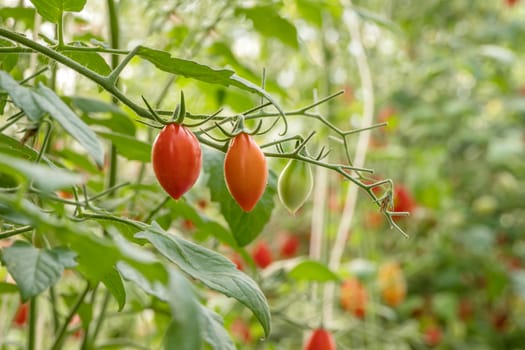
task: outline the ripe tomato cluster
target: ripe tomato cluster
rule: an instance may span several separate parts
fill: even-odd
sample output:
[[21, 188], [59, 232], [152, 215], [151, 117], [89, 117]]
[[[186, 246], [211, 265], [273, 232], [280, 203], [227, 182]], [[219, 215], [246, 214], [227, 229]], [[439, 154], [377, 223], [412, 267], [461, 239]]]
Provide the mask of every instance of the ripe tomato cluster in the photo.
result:
[[[194, 133], [180, 123], [168, 123], [157, 136], [153, 144], [151, 157], [155, 175], [160, 185], [170, 196], [176, 200], [186, 193], [196, 182], [200, 173], [202, 164], [202, 151], [198, 140]], [[262, 196], [266, 187], [268, 175], [266, 160], [264, 154], [251, 135], [240, 131], [231, 141], [225, 157], [224, 168], [224, 175], [228, 189], [235, 200], [244, 211], [249, 212], [253, 209]]]

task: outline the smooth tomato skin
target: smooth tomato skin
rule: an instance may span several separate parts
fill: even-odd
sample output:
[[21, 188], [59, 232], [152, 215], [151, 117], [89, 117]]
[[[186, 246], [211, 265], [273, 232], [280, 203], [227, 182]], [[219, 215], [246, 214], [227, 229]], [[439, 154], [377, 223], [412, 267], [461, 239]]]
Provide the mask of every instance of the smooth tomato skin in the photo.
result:
[[240, 133], [232, 139], [225, 157], [224, 166], [224, 175], [228, 189], [234, 199], [245, 212], [250, 212], [255, 206], [264, 193], [266, 187], [268, 176], [268, 171], [265, 156], [260, 148], [250, 135], [244, 133]]
[[13, 324], [17, 326], [18, 327], [22, 327], [27, 324], [29, 311], [29, 303], [23, 303], [25, 304], [20, 304], [13, 319]]
[[383, 263], [379, 268], [378, 273], [378, 282], [382, 298], [386, 303], [392, 307], [395, 307], [401, 304], [405, 299], [407, 290], [406, 281], [403, 272], [399, 263], [394, 261]]
[[362, 319], [365, 317], [368, 299], [368, 294], [364, 286], [358, 279], [354, 278], [350, 278], [343, 283], [341, 287], [340, 294], [340, 300], [342, 308], [351, 313], [358, 318]]
[[265, 242], [261, 242], [257, 244], [252, 253], [252, 257], [257, 266], [261, 268], [265, 268], [272, 263], [272, 254], [270, 249], [266, 243]]
[[336, 350], [336, 345], [332, 335], [326, 329], [320, 328], [313, 331], [308, 340], [303, 350]]
[[173, 123], [165, 126], [157, 136], [153, 144], [152, 151], [152, 162], [154, 172], [159, 183], [166, 192], [174, 199], [178, 199], [192, 187], [197, 180], [200, 172], [202, 161], [202, 154], [199, 142], [195, 135], [187, 128], [177, 123]]
[[299, 238], [298, 240], [297, 236], [291, 235], [287, 235], [282, 243], [280, 247], [280, 255], [285, 258], [290, 258], [294, 257], [297, 253], [300, 243]]

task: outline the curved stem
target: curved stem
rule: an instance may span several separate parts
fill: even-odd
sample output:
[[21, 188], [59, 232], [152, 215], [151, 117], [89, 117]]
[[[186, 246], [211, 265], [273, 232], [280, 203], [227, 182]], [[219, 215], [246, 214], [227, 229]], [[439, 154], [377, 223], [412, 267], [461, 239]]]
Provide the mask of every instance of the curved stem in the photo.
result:
[[9, 237], [17, 235], [21, 233], [27, 232], [32, 230], [34, 228], [31, 226], [23, 226], [17, 228], [5, 231], [0, 232], [0, 239], [2, 239], [9, 238]]

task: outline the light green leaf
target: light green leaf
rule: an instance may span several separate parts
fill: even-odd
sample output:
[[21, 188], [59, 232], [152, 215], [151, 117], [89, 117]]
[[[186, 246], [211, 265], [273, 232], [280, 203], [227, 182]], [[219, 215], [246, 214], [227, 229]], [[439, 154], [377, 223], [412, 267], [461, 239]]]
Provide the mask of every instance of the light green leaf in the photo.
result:
[[95, 52], [85, 52], [67, 51], [63, 51], [62, 54], [68, 57], [103, 76], [110, 75], [111, 69], [107, 63], [101, 55]]
[[307, 260], [299, 263], [293, 269], [289, 271], [288, 275], [292, 278], [298, 280], [313, 281], [322, 282], [335, 281], [339, 281], [340, 279], [337, 274], [332, 271], [326, 266], [316, 261]]
[[257, 6], [249, 8], [235, 8], [235, 15], [242, 15], [251, 20], [255, 29], [261, 34], [267, 37], [271, 37], [276, 38], [286, 45], [297, 49], [299, 45], [297, 35], [297, 30], [293, 24], [279, 15], [274, 6], [269, 5], [267, 6]]
[[6, 266], [9, 272], [17, 283], [23, 302], [39, 294], [56, 283], [61, 276], [65, 268], [74, 267], [72, 265], [74, 253], [63, 248], [57, 249], [38, 249], [26, 242], [22, 241], [17, 241], [10, 247], [3, 249], [2, 254], [2, 261]]
[[247, 213], [242, 210], [232, 197], [225, 184], [223, 170], [224, 158], [223, 154], [207, 147], [203, 147], [204, 160], [203, 164], [205, 171], [209, 174], [207, 185], [210, 189], [211, 193], [211, 199], [220, 204], [220, 209], [232, 232], [235, 239], [240, 246], [245, 246], [254, 240], [261, 232], [270, 219], [272, 211], [274, 207], [274, 199], [276, 192], [277, 177], [271, 170], [269, 175], [267, 187], [262, 197], [255, 207], [251, 212]]
[[145, 231], [137, 233], [136, 237], [147, 240], [163, 255], [192, 277], [199, 280], [206, 286], [223, 294], [234, 298], [252, 310], [254, 314], [261, 324], [267, 337], [270, 332], [270, 313], [266, 298], [258, 286], [249, 276], [238, 270], [232, 262], [218, 253], [166, 232], [155, 223]]
[[206, 343], [210, 345], [213, 350], [235, 350], [236, 348], [230, 336], [224, 327], [224, 323], [222, 317], [218, 314], [199, 304], [200, 309], [199, 313], [202, 335]]
[[114, 133], [104, 132], [97, 132], [100, 136], [111, 141], [117, 148], [119, 152], [119, 154], [129, 160], [137, 160], [146, 163], [150, 162], [151, 158], [151, 145], [134, 137], [127, 135]]
[[87, 0], [30, 0], [36, 8], [38, 13], [45, 19], [54, 23], [58, 23], [62, 16], [63, 12], [68, 11], [75, 12], [79, 12], [83, 9], [85, 5]]
[[3, 18], [5, 24], [5, 19], [12, 18], [18, 22], [23, 22], [25, 27], [25, 28], [32, 29], [34, 26], [35, 12], [35, 8], [25, 7], [4, 7], [0, 9], [0, 18]]
[[122, 279], [116, 268], [114, 268], [108, 271], [110, 272], [104, 276], [103, 275], [102, 282], [106, 287], [116, 300], [119, 306], [119, 312], [124, 308], [126, 300], [126, 291], [125, 291]]
[[56, 168], [54, 169], [43, 165], [37, 164], [27, 161], [2, 154], [0, 154], [0, 164], [2, 167], [2, 172], [18, 178], [28, 183], [31, 181], [38, 188], [45, 191], [52, 191], [79, 184], [83, 182], [82, 176], [74, 174], [64, 170]]
[[15, 284], [11, 283], [4, 282], [0, 282], [0, 295], [3, 294], [7, 294], [18, 293], [19, 291], [19, 290]]
[[0, 71], [0, 88], [6, 91], [11, 97], [15, 105], [24, 111], [28, 118], [34, 121], [39, 121], [45, 112], [40, 108], [40, 107], [36, 99], [34, 92], [30, 89], [22, 86], [17, 83], [8, 73], [4, 71]]
[[96, 135], [70, 108], [51, 90], [44, 85], [40, 84], [34, 95], [41, 109], [49, 113], [51, 117], [58, 121], [67, 132], [81, 144], [84, 148], [94, 159], [97, 164], [101, 167], [103, 166], [104, 158], [104, 152], [103, 147]]

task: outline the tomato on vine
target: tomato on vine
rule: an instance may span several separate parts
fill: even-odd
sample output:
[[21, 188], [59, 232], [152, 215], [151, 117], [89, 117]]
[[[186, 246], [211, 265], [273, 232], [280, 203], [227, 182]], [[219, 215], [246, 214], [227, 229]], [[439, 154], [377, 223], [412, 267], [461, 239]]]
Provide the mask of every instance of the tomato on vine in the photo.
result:
[[303, 350], [336, 350], [336, 345], [332, 335], [330, 332], [323, 328], [319, 328], [314, 330], [310, 336]]
[[192, 187], [197, 180], [201, 169], [202, 157], [200, 145], [197, 138], [189, 129], [182, 125], [177, 123], [170, 123], [163, 128], [154, 141], [152, 149], [152, 162], [155, 175], [159, 183], [166, 192], [174, 199], [178, 199]]
[[304, 204], [310, 196], [313, 186], [313, 176], [310, 164], [296, 159], [291, 159], [280, 174], [278, 181], [278, 194], [281, 201], [291, 214], [295, 214]]
[[264, 193], [267, 184], [268, 172], [265, 155], [249, 133], [241, 132], [232, 139], [226, 154], [224, 164], [224, 175], [228, 189], [234, 199], [245, 212], [250, 212], [255, 206]]

